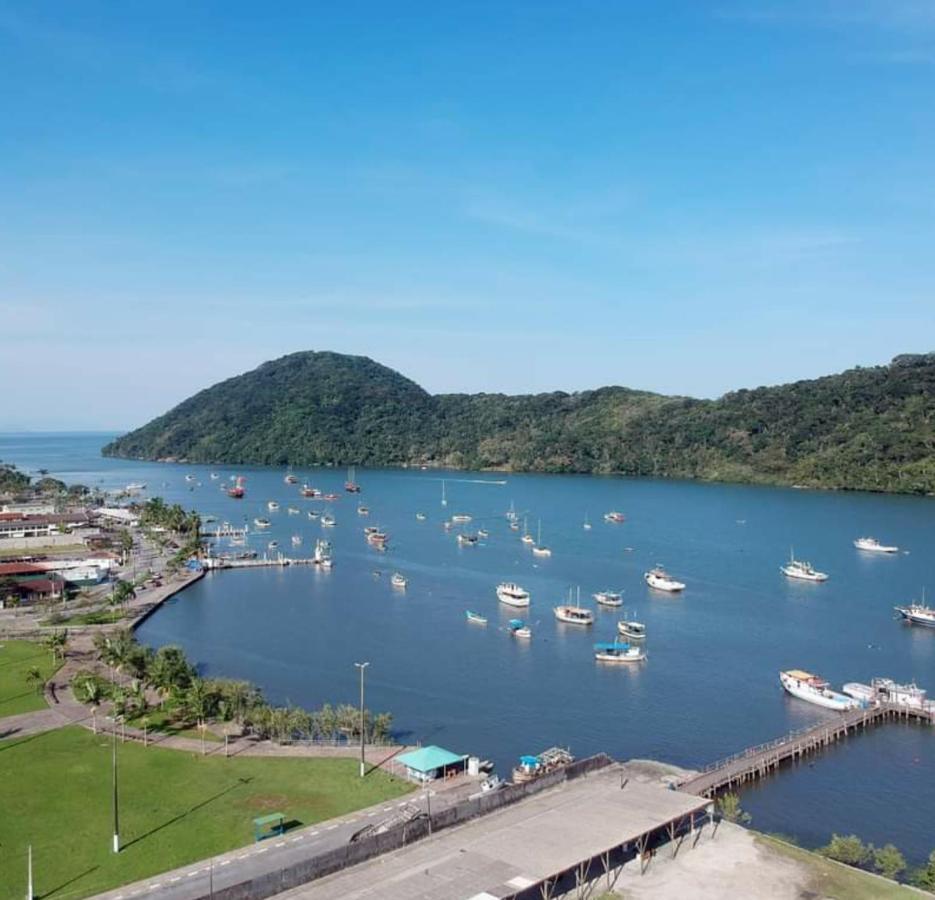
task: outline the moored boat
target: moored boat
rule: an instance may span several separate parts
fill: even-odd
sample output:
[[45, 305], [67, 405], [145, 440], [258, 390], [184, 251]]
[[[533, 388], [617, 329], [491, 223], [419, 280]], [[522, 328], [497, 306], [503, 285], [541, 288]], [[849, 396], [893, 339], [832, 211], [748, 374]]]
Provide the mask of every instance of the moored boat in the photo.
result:
[[625, 514], [615, 511], [611, 511], [604, 514], [604, 521], [611, 523], [623, 523], [625, 520]]
[[589, 609], [583, 607], [571, 605], [560, 605], [553, 608], [555, 617], [558, 621], [569, 624], [588, 626], [593, 624], [594, 618], [593, 612]]
[[419, 512], [417, 514], [416, 512], [416, 517], [417, 521], [425, 521], [427, 516], [423, 513]]
[[893, 545], [883, 545], [875, 538], [869, 537], [860, 537], [854, 540], [853, 543], [856, 549], [864, 551], [888, 554], [894, 554], [898, 552], [899, 548]]
[[334, 527], [336, 523], [334, 516], [330, 514], [326, 514], [320, 517], [320, 522], [321, 526], [326, 527]]
[[297, 483], [297, 477], [290, 472], [284, 476], [284, 483], [289, 484], [293, 484]]
[[370, 511], [368, 507], [364, 505], [359, 505], [357, 509], [358, 515], [364, 516], [368, 516]]
[[466, 514], [455, 514], [451, 516], [451, 521], [457, 523], [467, 523], [471, 521], [472, 517]]
[[393, 587], [404, 589], [408, 584], [408, 579], [400, 573], [397, 572], [392, 575], [390, 580]]
[[481, 539], [485, 539], [489, 538], [489, 532], [484, 529], [478, 529], [477, 533], [477, 537]]
[[685, 589], [685, 584], [673, 578], [659, 565], [648, 572], [644, 573], [644, 580], [653, 589], [669, 593], [679, 592]]
[[245, 480], [242, 476], [238, 476], [234, 479], [235, 481], [234, 485], [226, 490], [229, 497], [236, 499], [242, 499], [245, 494], [245, 489], [243, 486], [243, 481]]
[[925, 598], [923, 593], [921, 602], [915, 602], [902, 606], [894, 607], [903, 619], [911, 624], [927, 627], [935, 628], [935, 608], [930, 607], [925, 604]]
[[462, 546], [475, 546], [479, 541], [478, 535], [461, 533], [457, 537], [458, 544]]
[[271, 501], [267, 502], [267, 506], [270, 511], [276, 511], [280, 509], [280, 504], [276, 501]]
[[300, 514], [300, 510], [299, 509], [295, 507], [289, 506], [287, 509], [288, 514], [291, 515], [296, 515]]
[[541, 544], [541, 518], [538, 524], [538, 531], [536, 543], [533, 547], [533, 554], [540, 557], [550, 557], [552, 553], [551, 549]]
[[254, 519], [254, 523], [257, 528], [261, 528], [263, 529], [271, 527], [271, 522], [265, 518], [258, 517]]
[[780, 571], [788, 578], [813, 582], [825, 582], [828, 578], [827, 574], [814, 569], [810, 562], [797, 560], [794, 557], [794, 552], [790, 552], [790, 559], [788, 563], [780, 567]]
[[301, 535], [296, 534], [291, 537], [291, 542], [293, 546], [300, 546], [303, 540]]
[[278, 541], [274, 540], [272, 540], [267, 545], [269, 549], [277, 549], [279, 545], [278, 546]]
[[646, 635], [646, 627], [643, 623], [633, 620], [623, 620], [617, 622], [617, 630], [620, 635], [627, 638], [632, 641], [645, 639]]
[[348, 472], [347, 479], [344, 486], [345, 491], [351, 493], [361, 493], [361, 486], [356, 481], [356, 471], [354, 467], [349, 467]]
[[510, 619], [507, 628], [512, 636], [521, 639], [530, 639], [532, 634], [531, 629], [522, 619]]
[[596, 661], [615, 663], [634, 663], [643, 661], [646, 657], [645, 651], [626, 642], [600, 642], [594, 644], [594, 656]]
[[466, 614], [466, 619], [469, 623], [487, 626], [488, 619], [480, 614], [467, 609]]
[[496, 593], [499, 601], [507, 605], [518, 607], [527, 607], [530, 605], [531, 597], [529, 593], [517, 584], [509, 582], [505, 582], [497, 586]]
[[841, 711], [856, 708], [860, 705], [859, 701], [842, 693], [832, 690], [828, 682], [820, 677], [802, 670], [795, 669], [780, 672], [780, 681], [783, 687], [788, 693], [797, 698], [822, 707]]
[[313, 557], [313, 563], [324, 568], [330, 568], [333, 560], [332, 551], [332, 546], [330, 542], [323, 539], [316, 540], [315, 551]]
[[612, 591], [605, 590], [603, 591], [598, 591], [593, 594], [593, 598], [599, 605], [607, 607], [618, 607], [622, 606], [622, 598], [621, 593]]
[[313, 520], [319, 518], [319, 514], [318, 512], [313, 510], [309, 510], [307, 514], [308, 518]]

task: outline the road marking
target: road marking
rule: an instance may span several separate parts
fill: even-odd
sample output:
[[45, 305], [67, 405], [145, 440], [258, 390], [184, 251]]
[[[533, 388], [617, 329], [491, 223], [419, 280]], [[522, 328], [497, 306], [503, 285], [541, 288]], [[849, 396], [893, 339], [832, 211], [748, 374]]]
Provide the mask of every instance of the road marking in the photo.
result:
[[286, 842], [287, 841], [281, 841], [276, 843], [274, 846], [277, 847], [281, 847], [285, 846]]
[[198, 871], [191, 871], [187, 873], [186, 872], [186, 877], [194, 877], [198, 875]]
[[249, 854], [247, 852], [236, 857], [237, 860], [243, 860], [247, 858]]
[[338, 826], [337, 824], [333, 824], [328, 826], [327, 826], [326, 830], [329, 831], [336, 829]]
[[228, 859], [220, 862], [220, 866], [226, 866], [230, 864], [232, 860]]
[[255, 851], [257, 854], [261, 854], [267, 852], [269, 848], [267, 846], [266, 848], [262, 848]]
[[392, 811], [392, 807], [385, 807], [384, 809], [383, 807], [383, 812], [388, 812]]
[[304, 835], [299, 835], [290, 839], [290, 842], [293, 843], [297, 842], [303, 839]]
[[404, 801], [397, 804], [397, 808], [402, 808], [406, 806], [407, 804], [408, 803]]
[[318, 830], [314, 830], [309, 833], [309, 836], [315, 836], [319, 834], [320, 833]]
[[151, 884], [148, 887], [149, 890], [153, 890], [162, 886], [163, 885], [159, 882]]
[[378, 813], [375, 811], [371, 811], [367, 813], [368, 818], [369, 817], [372, 817], [376, 815]]

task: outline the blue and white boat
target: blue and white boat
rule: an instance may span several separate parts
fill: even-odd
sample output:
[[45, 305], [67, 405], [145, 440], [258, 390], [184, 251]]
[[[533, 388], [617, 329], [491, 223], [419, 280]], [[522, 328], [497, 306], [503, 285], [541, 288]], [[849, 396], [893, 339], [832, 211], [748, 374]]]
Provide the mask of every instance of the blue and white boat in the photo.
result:
[[531, 638], [531, 628], [521, 619], [511, 619], [508, 623], [508, 629], [512, 636], [521, 639], [527, 639]]
[[595, 660], [602, 662], [619, 663], [634, 663], [643, 661], [646, 657], [645, 651], [640, 648], [631, 646], [628, 642], [600, 642], [594, 644], [594, 652]]
[[470, 610], [466, 610], [466, 620], [470, 623], [487, 626], [488, 619], [480, 614]]

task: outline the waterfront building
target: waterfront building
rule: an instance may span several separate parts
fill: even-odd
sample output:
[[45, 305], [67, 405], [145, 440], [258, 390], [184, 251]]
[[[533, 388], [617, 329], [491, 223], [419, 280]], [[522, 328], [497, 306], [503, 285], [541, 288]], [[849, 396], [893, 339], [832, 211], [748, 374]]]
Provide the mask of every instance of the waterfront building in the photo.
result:
[[468, 755], [460, 755], [434, 745], [430, 745], [397, 756], [395, 762], [405, 767], [406, 776], [409, 780], [424, 783], [463, 772], [467, 765]]

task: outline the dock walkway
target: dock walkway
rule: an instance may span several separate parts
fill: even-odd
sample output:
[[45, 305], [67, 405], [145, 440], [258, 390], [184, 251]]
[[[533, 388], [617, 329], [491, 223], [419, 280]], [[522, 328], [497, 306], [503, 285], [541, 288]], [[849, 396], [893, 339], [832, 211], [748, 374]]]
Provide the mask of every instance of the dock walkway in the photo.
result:
[[845, 711], [835, 720], [821, 722], [812, 727], [792, 732], [772, 741], [752, 747], [714, 763], [679, 783], [679, 790], [711, 798], [720, 791], [760, 778], [773, 771], [786, 762], [794, 762], [837, 742], [852, 733], [889, 720], [915, 721], [935, 725], [935, 708], [930, 706], [920, 709], [888, 703], [880, 703], [871, 707]]

